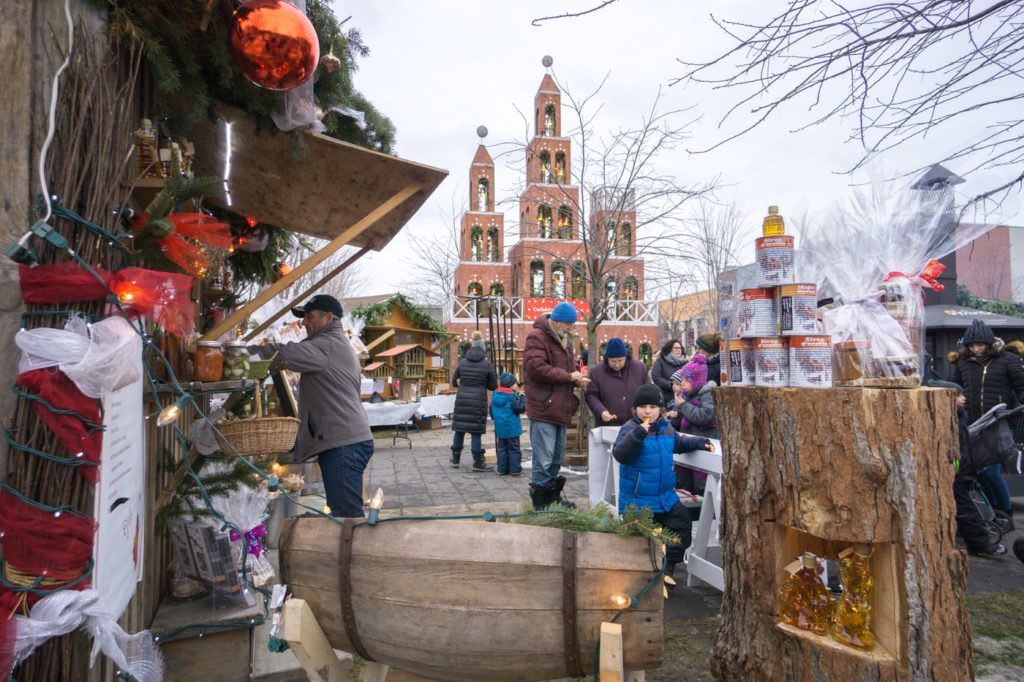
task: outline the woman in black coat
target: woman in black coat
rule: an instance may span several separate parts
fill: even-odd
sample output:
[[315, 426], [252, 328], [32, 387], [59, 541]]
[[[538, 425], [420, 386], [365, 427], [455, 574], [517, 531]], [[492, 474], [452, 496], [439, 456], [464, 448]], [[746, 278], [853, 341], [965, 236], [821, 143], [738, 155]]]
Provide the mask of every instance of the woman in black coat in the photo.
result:
[[[965, 333], [960, 346], [947, 357], [953, 364], [950, 380], [963, 387], [969, 422], [974, 422], [983, 414], [999, 403], [1014, 407], [1024, 398], [1024, 367], [1017, 356], [1002, 350], [1002, 342], [996, 338], [991, 328], [976, 318]], [[1012, 509], [1009, 491], [1001, 471], [1001, 463], [1007, 452], [986, 452], [982, 447], [998, 441], [986, 431], [990, 438], [979, 438], [972, 442], [972, 453], [979, 466], [979, 480], [991, 504], [1009, 517], [1008, 528], [1013, 530]], [[1008, 424], [1002, 423], [989, 429], [1008, 429]], [[1012, 447], [1012, 434], [1008, 438], [1007, 449]]]
[[682, 369], [686, 361], [683, 355], [683, 347], [680, 339], [670, 339], [661, 349], [659, 356], [655, 361], [650, 372], [652, 382], [661, 389], [665, 406], [674, 399], [671, 378], [674, 373]]
[[473, 459], [472, 471], [490, 471], [494, 468], [484, 462], [484, 452], [481, 442], [481, 436], [486, 430], [488, 400], [487, 391], [497, 389], [498, 381], [494, 368], [486, 358], [485, 345], [479, 332], [474, 332], [471, 346], [453, 374], [452, 385], [458, 388], [454, 406], [452, 427], [455, 432], [453, 437], [451, 463], [453, 467], [458, 467], [466, 433], [470, 433]]

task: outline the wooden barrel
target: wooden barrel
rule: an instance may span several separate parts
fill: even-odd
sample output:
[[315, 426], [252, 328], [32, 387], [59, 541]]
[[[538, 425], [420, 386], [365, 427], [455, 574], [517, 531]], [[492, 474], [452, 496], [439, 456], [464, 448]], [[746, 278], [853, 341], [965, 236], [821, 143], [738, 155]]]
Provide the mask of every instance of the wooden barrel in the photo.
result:
[[[609, 599], [616, 593], [637, 594], [653, 577], [651, 544], [643, 538], [576, 532], [507, 523], [485, 523], [466, 520], [394, 521], [349, 527], [347, 540], [342, 525], [327, 518], [301, 518], [282, 534], [283, 579], [292, 595], [308, 602], [333, 647], [427, 678], [473, 682], [496, 680], [546, 680], [593, 673], [601, 622], [609, 620], [618, 612]], [[623, 624], [625, 668], [630, 671], [660, 668], [663, 654], [663, 601], [661, 580], [640, 597], [638, 607], [622, 614], [616, 622]], [[660, 562], [660, 547], [652, 554]]]

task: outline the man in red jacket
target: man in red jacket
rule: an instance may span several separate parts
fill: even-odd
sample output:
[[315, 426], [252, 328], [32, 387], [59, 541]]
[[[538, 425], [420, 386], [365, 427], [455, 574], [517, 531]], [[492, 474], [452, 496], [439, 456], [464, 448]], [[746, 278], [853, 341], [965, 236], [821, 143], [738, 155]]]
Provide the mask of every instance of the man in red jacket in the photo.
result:
[[589, 381], [577, 368], [575, 357], [568, 341], [569, 334], [578, 319], [577, 311], [571, 303], [564, 301], [557, 304], [549, 315], [541, 315], [526, 338], [523, 359], [527, 415], [530, 420], [530, 437], [532, 450], [531, 499], [536, 510], [545, 508], [558, 501], [568, 502], [561, 497], [566, 479], [558, 473], [564, 459], [566, 439], [566, 429], [579, 407], [579, 401], [575, 392], [575, 387], [585, 387]]

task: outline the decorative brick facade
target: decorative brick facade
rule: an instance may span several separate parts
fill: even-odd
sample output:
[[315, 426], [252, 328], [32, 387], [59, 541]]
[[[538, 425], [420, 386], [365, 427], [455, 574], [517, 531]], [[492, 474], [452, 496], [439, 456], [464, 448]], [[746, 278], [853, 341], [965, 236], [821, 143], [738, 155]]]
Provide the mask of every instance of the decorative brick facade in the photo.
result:
[[[526, 147], [526, 186], [519, 198], [520, 237], [505, 256], [504, 215], [494, 211], [495, 170], [493, 161], [485, 146], [479, 145], [470, 168], [470, 208], [461, 219], [460, 262], [455, 271], [455, 298], [446, 312], [445, 327], [459, 334], [450, 359], [453, 367], [475, 328], [497, 349], [510, 344], [520, 351], [535, 319], [524, 314], [527, 299], [589, 299], [584, 273], [586, 252], [580, 236], [580, 187], [562, 183], [571, 182], [571, 139], [561, 137], [560, 92], [550, 75], [545, 75], [535, 97], [535, 135]], [[649, 358], [657, 343], [657, 312], [655, 306], [644, 301], [644, 262], [636, 257], [635, 213], [631, 211], [631, 197], [613, 189], [602, 189], [591, 198], [593, 238], [598, 249], [613, 240], [614, 281], [607, 284], [615, 293], [614, 319], [598, 327], [598, 342], [602, 344], [612, 337], [621, 337], [633, 350], [633, 355]], [[496, 357], [500, 368], [518, 370], [518, 352], [511, 350]], [[577, 352], [585, 342], [585, 326], [578, 325]], [[592, 365], [600, 359], [595, 354], [588, 359]], [[475, 297], [495, 297], [484, 301]]]

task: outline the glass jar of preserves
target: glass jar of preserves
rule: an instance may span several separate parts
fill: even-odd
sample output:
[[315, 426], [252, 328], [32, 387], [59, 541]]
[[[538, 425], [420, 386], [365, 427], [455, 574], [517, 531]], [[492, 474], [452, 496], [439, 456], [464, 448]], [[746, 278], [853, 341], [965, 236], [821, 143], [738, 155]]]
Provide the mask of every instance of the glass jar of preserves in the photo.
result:
[[197, 349], [195, 357], [195, 380], [202, 382], [213, 382], [221, 379], [223, 367], [223, 356], [220, 344], [215, 341], [200, 341], [197, 345]]
[[223, 356], [223, 361], [222, 380], [238, 381], [246, 378], [250, 369], [249, 354], [244, 341], [230, 341], [225, 344]]

